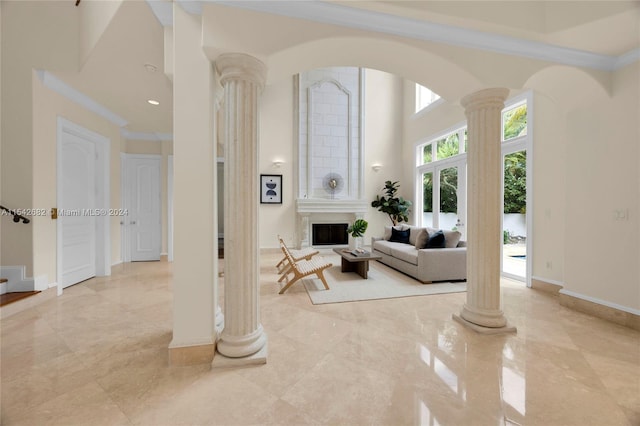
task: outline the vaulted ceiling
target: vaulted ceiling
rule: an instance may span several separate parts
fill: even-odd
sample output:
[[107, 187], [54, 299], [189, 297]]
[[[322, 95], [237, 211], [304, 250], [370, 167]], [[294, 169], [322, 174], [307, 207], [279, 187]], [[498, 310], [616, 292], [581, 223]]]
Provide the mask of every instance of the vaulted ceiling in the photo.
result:
[[[336, 12], [345, 8], [362, 13], [381, 14], [410, 21], [424, 21], [453, 27], [470, 29], [494, 35], [544, 43], [604, 55], [617, 57], [640, 48], [640, 4], [636, 1], [482, 1], [347, 1], [313, 2], [337, 7]], [[166, 0], [147, 1], [124, 1], [78, 72], [54, 72], [57, 77], [125, 119], [128, 123], [125, 127], [127, 132], [153, 134], [172, 132], [172, 83], [163, 71], [164, 55], [164, 32], [161, 21], [168, 25], [166, 17], [155, 16], [152, 7], [156, 1], [166, 11], [172, 9]], [[243, 2], [221, 1], [216, 3], [239, 7], [255, 4], [264, 9], [271, 4], [282, 7], [283, 1]], [[147, 104], [148, 99], [158, 100], [160, 105], [154, 106]], [[150, 72], [147, 64], [157, 67], [155, 72]]]

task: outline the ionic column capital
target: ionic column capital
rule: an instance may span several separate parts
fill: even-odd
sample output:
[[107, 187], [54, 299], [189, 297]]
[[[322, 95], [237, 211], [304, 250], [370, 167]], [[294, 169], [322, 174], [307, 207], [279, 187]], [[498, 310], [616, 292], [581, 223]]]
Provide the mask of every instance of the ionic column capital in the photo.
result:
[[223, 86], [227, 81], [234, 80], [241, 80], [254, 82], [261, 89], [263, 88], [266, 80], [267, 67], [263, 62], [252, 56], [242, 53], [226, 53], [219, 55], [215, 61], [216, 69], [220, 75], [220, 82]]

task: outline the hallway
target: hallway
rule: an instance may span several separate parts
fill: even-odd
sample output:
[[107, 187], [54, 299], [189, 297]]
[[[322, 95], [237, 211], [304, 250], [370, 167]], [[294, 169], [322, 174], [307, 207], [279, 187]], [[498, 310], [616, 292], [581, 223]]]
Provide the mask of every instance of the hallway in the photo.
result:
[[63, 425], [163, 425], [186, 424], [211, 425], [261, 424], [498, 425], [635, 425], [640, 423], [640, 333], [560, 306], [555, 295], [528, 289], [520, 283], [502, 280], [505, 315], [518, 330], [517, 334], [490, 336], [476, 334], [453, 321], [451, 315], [459, 312], [466, 295], [456, 294], [313, 306], [302, 285], [295, 285], [284, 295], [280, 295], [274, 266], [280, 257], [275, 253], [261, 256], [261, 320], [270, 341], [267, 365], [233, 370], [210, 370], [210, 366], [168, 367], [168, 345], [172, 337], [172, 285], [172, 265], [166, 262], [130, 263], [115, 266], [111, 277], [95, 278], [66, 289], [63, 295], [2, 320], [2, 425], [58, 424]]

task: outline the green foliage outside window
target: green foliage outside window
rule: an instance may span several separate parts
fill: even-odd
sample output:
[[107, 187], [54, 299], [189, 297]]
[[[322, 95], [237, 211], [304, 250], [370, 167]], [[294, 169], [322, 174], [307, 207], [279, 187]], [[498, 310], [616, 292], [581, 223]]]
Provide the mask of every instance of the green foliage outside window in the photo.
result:
[[[504, 205], [504, 213], [526, 213], [526, 150], [505, 156]], [[457, 168], [448, 168], [441, 171], [440, 180], [440, 212], [445, 213], [457, 213]], [[510, 139], [527, 134], [527, 105], [523, 104], [504, 113], [504, 126], [503, 130], [504, 140]], [[451, 134], [435, 143], [437, 147], [437, 160], [443, 159], [459, 154], [458, 132]], [[423, 212], [433, 212], [433, 172], [423, 174]], [[432, 162], [432, 143], [423, 149], [423, 164]], [[465, 149], [467, 143], [465, 130]]]
[[526, 213], [526, 151], [520, 151], [505, 156], [504, 161], [504, 213]]
[[513, 109], [506, 111], [503, 117], [504, 121], [503, 138], [505, 141], [519, 136], [523, 136], [527, 134], [527, 105], [523, 104]]

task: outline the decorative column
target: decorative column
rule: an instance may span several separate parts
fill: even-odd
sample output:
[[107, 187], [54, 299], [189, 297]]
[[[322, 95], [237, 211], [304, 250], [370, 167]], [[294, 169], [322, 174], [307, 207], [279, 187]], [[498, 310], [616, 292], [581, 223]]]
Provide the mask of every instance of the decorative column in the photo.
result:
[[218, 171], [219, 163], [216, 159], [224, 155], [224, 134], [219, 130], [223, 129], [222, 122], [222, 118], [224, 94], [224, 89], [219, 82], [216, 75], [215, 78], [214, 90], [215, 94], [214, 101], [214, 112], [213, 116], [215, 133], [214, 136], [215, 167], [214, 178], [214, 197], [216, 204], [214, 219], [214, 227], [215, 231], [214, 238], [214, 256], [213, 260], [215, 281], [214, 282], [215, 324], [216, 336], [216, 342], [218, 342], [224, 328], [224, 315], [219, 303], [219, 293], [220, 277], [224, 276], [224, 272], [219, 272], [219, 231], [218, 224], [219, 212]]
[[220, 75], [220, 82], [224, 88], [224, 149], [225, 167], [224, 171], [225, 185], [224, 198], [225, 208], [224, 215], [225, 237], [224, 320], [224, 328], [217, 346], [218, 352], [225, 357], [215, 356], [213, 366], [221, 366], [266, 363], [267, 337], [260, 322], [259, 305], [259, 250], [258, 211], [259, 189], [258, 166], [259, 153], [258, 134], [258, 95], [264, 84], [266, 73], [266, 66], [254, 57], [239, 53], [221, 54], [215, 61], [216, 68]]
[[467, 165], [467, 290], [467, 300], [459, 315], [453, 315], [455, 320], [481, 333], [495, 333], [516, 331], [514, 327], [508, 327], [501, 306], [500, 272], [501, 216], [502, 212], [501, 191], [502, 162], [501, 151], [501, 113], [509, 90], [505, 88], [493, 88], [479, 91], [465, 97], [461, 101], [467, 120], [468, 142]]

